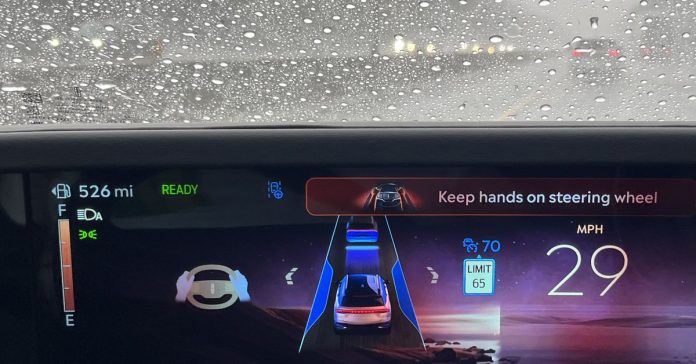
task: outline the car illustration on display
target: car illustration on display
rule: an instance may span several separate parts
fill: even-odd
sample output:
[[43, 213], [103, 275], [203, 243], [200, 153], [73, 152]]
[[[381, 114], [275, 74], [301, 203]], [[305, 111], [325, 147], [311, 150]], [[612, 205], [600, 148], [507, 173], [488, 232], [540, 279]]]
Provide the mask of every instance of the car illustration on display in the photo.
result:
[[377, 333], [388, 333], [391, 328], [391, 306], [387, 289], [386, 283], [381, 276], [374, 274], [348, 274], [339, 282], [334, 307], [334, 328], [337, 333], [345, 333], [359, 330], [367, 332], [371, 331]]
[[346, 241], [349, 243], [374, 243], [378, 241], [379, 237], [377, 224], [372, 216], [352, 216], [346, 225]]
[[396, 211], [403, 212], [411, 205], [405, 189], [399, 184], [390, 182], [381, 184], [373, 188], [369, 195], [365, 205], [365, 208], [374, 212], [385, 211]]

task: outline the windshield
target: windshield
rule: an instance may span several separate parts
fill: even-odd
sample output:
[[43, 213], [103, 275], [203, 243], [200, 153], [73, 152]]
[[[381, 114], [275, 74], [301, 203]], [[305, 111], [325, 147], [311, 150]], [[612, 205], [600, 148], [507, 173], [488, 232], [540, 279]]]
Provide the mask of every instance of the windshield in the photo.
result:
[[381, 295], [380, 281], [376, 276], [358, 275], [350, 275], [347, 279], [345, 292], [340, 301], [340, 305], [346, 307], [368, 307], [384, 305], [384, 301]]
[[146, 0], [81, 1], [9, 0], [0, 3], [0, 122], [7, 124], [52, 123], [79, 123], [316, 122], [321, 123], [399, 121], [556, 120], [561, 121], [642, 120], [686, 120], [696, 115], [696, 3], [692, 0], [523, 0], [445, 0], [441, 1], [361, 0], [330, 1], [294, 0], [261, 1], [187, 0], [150, 1]]

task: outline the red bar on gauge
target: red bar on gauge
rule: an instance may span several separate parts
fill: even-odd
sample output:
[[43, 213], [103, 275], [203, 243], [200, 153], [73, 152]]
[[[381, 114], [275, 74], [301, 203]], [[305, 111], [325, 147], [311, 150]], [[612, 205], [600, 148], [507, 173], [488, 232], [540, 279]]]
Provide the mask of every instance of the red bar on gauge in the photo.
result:
[[72, 259], [70, 229], [70, 221], [67, 219], [58, 219], [58, 225], [59, 245], [61, 265], [61, 272], [63, 295], [63, 304], [64, 312], [74, 312], [75, 310]]

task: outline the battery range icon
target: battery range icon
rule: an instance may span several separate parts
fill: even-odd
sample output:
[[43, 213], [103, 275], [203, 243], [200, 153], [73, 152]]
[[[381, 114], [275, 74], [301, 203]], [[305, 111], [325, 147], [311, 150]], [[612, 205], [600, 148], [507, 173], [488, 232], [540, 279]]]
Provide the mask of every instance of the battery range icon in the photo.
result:
[[73, 271], [70, 232], [70, 221], [67, 219], [58, 219], [58, 228], [59, 246], [61, 266], [62, 291], [63, 299], [63, 308], [64, 312], [75, 312], [75, 304], [73, 278]]

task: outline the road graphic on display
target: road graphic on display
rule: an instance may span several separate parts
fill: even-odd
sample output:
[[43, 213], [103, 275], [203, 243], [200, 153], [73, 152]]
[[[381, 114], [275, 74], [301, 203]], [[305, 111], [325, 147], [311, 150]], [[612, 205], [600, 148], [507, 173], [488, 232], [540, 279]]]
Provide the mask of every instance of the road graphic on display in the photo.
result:
[[[345, 249], [349, 244], [346, 240], [346, 225], [349, 217], [338, 217], [334, 229], [327, 255], [300, 348], [300, 350], [315, 350], [342, 349], [352, 347], [360, 347], [364, 348], [382, 346], [409, 347], [423, 347], [423, 341], [396, 249], [392, 234], [386, 217], [376, 217], [379, 233], [378, 241], [373, 244], [379, 249]], [[387, 287], [392, 308], [392, 329], [388, 335], [373, 334], [348, 334], [340, 335], [334, 332], [333, 306], [336, 298], [337, 284], [346, 274], [378, 274], [388, 281]]]

